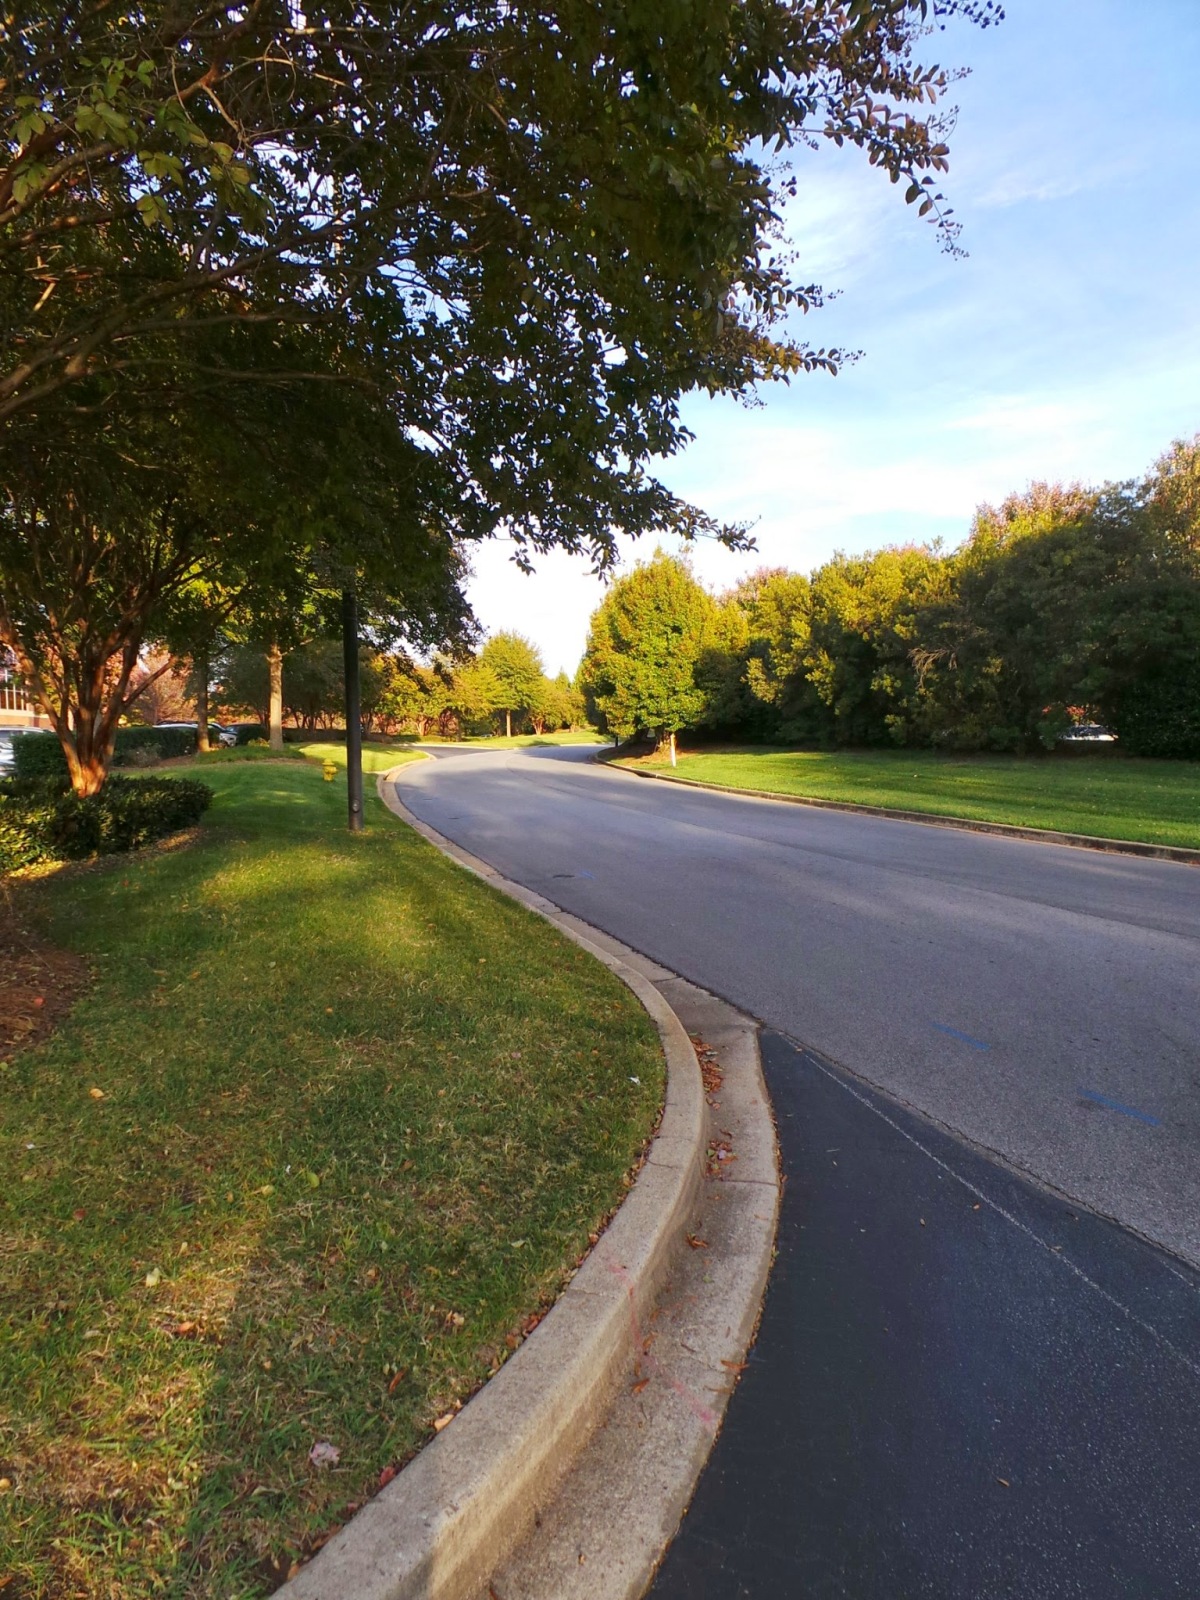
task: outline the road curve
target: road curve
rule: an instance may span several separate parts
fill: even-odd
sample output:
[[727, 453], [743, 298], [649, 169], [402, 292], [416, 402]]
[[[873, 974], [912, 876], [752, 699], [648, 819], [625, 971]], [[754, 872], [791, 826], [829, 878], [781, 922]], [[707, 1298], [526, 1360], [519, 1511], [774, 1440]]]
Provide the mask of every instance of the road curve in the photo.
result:
[[414, 813], [517, 880], [728, 1000], [902, 1102], [1079, 1202], [1200, 1265], [1200, 868], [640, 782], [596, 764], [577, 748], [487, 752], [439, 749], [435, 759], [404, 769], [402, 794]]

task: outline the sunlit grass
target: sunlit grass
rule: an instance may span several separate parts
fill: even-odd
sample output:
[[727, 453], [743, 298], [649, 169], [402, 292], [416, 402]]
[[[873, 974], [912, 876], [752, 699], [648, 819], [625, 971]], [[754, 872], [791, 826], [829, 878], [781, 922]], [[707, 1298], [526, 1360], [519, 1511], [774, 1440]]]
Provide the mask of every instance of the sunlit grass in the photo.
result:
[[[884, 751], [824, 752], [760, 748], [683, 753], [676, 770], [679, 777], [730, 787], [916, 811], [1175, 846], [1200, 847], [1200, 763], [1143, 760], [1110, 755], [1089, 757], [1075, 754], [1038, 758], [995, 756], [951, 757], [924, 752]], [[625, 763], [670, 772], [669, 762], [651, 758]]]
[[563, 746], [604, 744], [606, 740], [603, 735], [592, 729], [570, 730], [539, 735], [533, 734], [506, 736], [479, 735], [466, 737], [460, 740], [446, 740], [434, 735], [427, 736], [421, 743], [434, 744], [438, 743], [461, 744], [502, 749], [544, 746]]
[[[20, 887], [16, 910], [91, 961], [96, 983], [55, 1037], [0, 1068], [0, 1316], [0, 1477], [0, 1571], [24, 1597], [251, 1597], [265, 1592], [430, 1434], [431, 1425], [505, 1356], [524, 1317], [554, 1294], [597, 1222], [616, 1202], [662, 1093], [659, 1049], [648, 1021], [617, 980], [546, 926], [455, 867], [388, 816], [368, 789], [366, 834], [345, 832], [343, 784], [326, 784], [316, 763], [213, 763], [207, 777], [217, 796], [197, 844], [118, 860]], [[339, 1466], [319, 1472], [307, 1460], [317, 1440], [339, 1448]]]
[[[369, 774], [378, 774], [413, 760], [422, 759], [419, 752], [397, 745], [365, 740], [362, 747], [363, 772]], [[290, 747], [317, 762], [333, 761], [339, 768], [344, 769], [346, 764], [346, 748], [344, 743], [315, 740]]]

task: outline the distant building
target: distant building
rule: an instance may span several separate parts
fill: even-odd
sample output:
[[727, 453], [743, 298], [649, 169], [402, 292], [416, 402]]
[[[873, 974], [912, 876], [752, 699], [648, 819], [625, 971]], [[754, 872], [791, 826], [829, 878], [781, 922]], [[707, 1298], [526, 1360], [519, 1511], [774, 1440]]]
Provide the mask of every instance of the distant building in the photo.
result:
[[35, 707], [21, 684], [11, 657], [4, 647], [0, 645], [0, 728], [17, 729], [49, 727], [49, 719]]

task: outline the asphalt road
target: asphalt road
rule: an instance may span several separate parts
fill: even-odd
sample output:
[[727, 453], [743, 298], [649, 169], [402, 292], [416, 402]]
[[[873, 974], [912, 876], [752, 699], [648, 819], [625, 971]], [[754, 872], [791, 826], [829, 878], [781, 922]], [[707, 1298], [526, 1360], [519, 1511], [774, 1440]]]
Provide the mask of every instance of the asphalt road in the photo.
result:
[[1200, 1265], [1200, 868], [729, 796], [645, 781], [595, 765], [578, 749], [529, 752], [448, 752], [408, 769], [401, 786], [415, 814], [516, 879], [1034, 1176]]
[[652, 1592], [656, 1600], [927, 1600], [1100, 1600], [1200, 1594], [1200, 981], [1200, 869], [652, 784], [592, 765], [580, 751], [447, 752], [405, 771], [399, 788], [413, 812], [510, 876], [759, 1017], [786, 1178], [778, 1254], [756, 1346], [688, 1515]]
[[1200, 1590], [1196, 1484], [1200, 1483], [1200, 1336], [1196, 1274], [1126, 1232], [1026, 1182], [775, 1035], [765, 1035], [764, 1062], [788, 1178], [780, 1220], [778, 1252], [756, 1344], [686, 1518], [651, 1592], [652, 1600], [1192, 1600]]

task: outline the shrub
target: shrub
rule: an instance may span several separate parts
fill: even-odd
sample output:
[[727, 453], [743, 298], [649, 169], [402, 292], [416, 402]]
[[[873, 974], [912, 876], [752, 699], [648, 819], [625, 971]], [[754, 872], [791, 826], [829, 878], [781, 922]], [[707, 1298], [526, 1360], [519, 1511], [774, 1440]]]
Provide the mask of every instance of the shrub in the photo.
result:
[[162, 760], [161, 747], [157, 744], [140, 745], [129, 751], [126, 760], [126, 765], [132, 768], [147, 768], [158, 764]]
[[1200, 759], [1200, 663], [1193, 664], [1172, 674], [1146, 674], [1127, 688], [1111, 719], [1127, 755], [1192, 760]]
[[[144, 766], [150, 763], [139, 753], [150, 750], [152, 760], [192, 755], [196, 749], [196, 731], [191, 729], [144, 726], [117, 729], [113, 760], [113, 767]], [[40, 731], [14, 735], [13, 742], [13, 771], [18, 777], [54, 779], [65, 782], [67, 772], [65, 758], [57, 735]]]
[[196, 780], [163, 778], [111, 779], [99, 795], [81, 798], [55, 780], [18, 777], [0, 782], [0, 874], [47, 861], [59, 861], [132, 850], [197, 821], [212, 800], [212, 790]]
[[15, 734], [12, 740], [12, 770], [17, 779], [53, 779], [61, 783], [66, 778], [66, 763], [61, 746], [56, 735], [44, 731]]
[[264, 742], [268, 740], [268, 730], [264, 724], [257, 722], [236, 724], [235, 729], [237, 740], [237, 745], [241, 746], [252, 743]]

